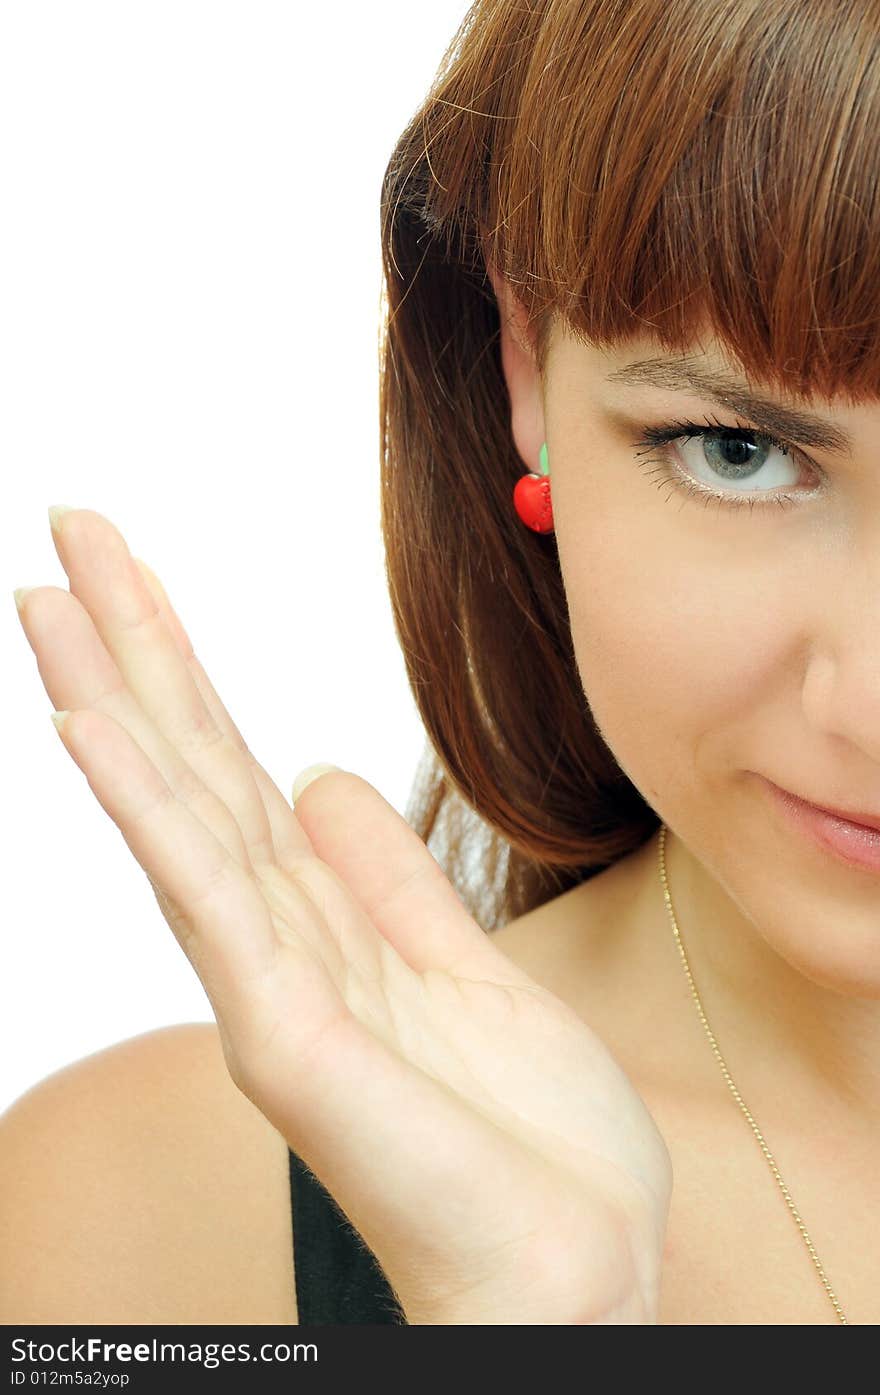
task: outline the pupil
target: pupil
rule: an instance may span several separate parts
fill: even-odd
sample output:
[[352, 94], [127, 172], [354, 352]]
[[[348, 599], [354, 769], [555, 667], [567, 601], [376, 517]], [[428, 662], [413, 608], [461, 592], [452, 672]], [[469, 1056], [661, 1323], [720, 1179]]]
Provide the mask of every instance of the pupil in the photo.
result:
[[711, 449], [716, 449], [720, 444], [720, 449], [724, 452], [720, 464], [726, 468], [729, 475], [738, 476], [744, 476], [753, 472], [755, 465], [753, 454], [757, 448], [753, 443], [736, 436], [723, 436], [719, 442], [707, 442]]

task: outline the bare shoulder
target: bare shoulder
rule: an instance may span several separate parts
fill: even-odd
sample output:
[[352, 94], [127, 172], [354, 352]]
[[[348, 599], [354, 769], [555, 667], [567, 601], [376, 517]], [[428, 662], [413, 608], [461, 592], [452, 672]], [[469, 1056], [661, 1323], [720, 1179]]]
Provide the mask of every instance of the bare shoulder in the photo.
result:
[[0, 1323], [296, 1323], [286, 1141], [234, 1084], [226, 1067], [217, 1029], [213, 1023], [185, 1023], [142, 1034], [101, 1050], [47, 1077], [22, 1095], [0, 1118], [0, 1248], [5, 1256], [0, 1277]]

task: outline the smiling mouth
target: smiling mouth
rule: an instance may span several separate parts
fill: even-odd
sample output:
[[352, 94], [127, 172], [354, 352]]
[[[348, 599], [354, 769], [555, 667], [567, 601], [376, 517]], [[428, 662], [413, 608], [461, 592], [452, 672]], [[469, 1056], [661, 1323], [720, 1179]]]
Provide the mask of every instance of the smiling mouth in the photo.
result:
[[850, 813], [814, 804], [777, 785], [766, 777], [759, 776], [781, 810], [785, 811], [797, 827], [825, 850], [832, 853], [845, 862], [868, 870], [880, 872], [880, 818], [864, 813]]
[[776, 785], [775, 788], [790, 799], [828, 816], [838, 820], [880, 831], [880, 814], [876, 815], [867, 812], [855, 811], [849, 811], [832, 806], [825, 806], [797, 795], [783, 787]]

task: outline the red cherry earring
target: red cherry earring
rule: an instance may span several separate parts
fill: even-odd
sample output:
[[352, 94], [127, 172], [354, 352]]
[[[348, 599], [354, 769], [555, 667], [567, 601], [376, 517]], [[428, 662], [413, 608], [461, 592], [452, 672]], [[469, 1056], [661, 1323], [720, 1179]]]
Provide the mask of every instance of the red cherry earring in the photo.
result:
[[522, 522], [533, 531], [544, 534], [552, 531], [554, 526], [551, 499], [547, 447], [546, 442], [542, 445], [539, 457], [540, 475], [532, 472], [523, 475], [517, 482], [512, 495], [516, 511]]

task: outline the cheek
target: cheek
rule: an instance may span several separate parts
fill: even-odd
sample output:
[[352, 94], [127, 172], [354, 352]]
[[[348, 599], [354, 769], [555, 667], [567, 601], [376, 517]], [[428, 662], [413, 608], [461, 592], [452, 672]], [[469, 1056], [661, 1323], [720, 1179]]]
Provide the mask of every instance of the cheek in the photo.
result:
[[846, 610], [845, 571], [832, 575], [829, 558], [812, 532], [715, 512], [689, 500], [668, 499], [644, 481], [629, 481], [624, 463], [609, 467], [610, 452], [591, 469], [559, 468], [553, 487], [555, 529], [575, 652], [584, 694], [601, 734], [624, 772], [661, 819], [671, 826], [768, 944], [815, 983], [849, 994], [880, 997], [880, 945], [877, 934], [877, 883], [818, 855], [774, 816], [746, 772], [795, 777], [800, 763], [828, 737], [810, 729], [804, 706], [804, 677], [828, 624], [830, 592]]
[[788, 651], [796, 642], [794, 618], [773, 602], [782, 584], [777, 551], [764, 547], [764, 557], [734, 545], [734, 523], [706, 528], [701, 538], [699, 508], [671, 502], [654, 508], [622, 508], [606, 498], [597, 509], [594, 498], [589, 507], [562, 510], [557, 538], [569, 607], [573, 644], [586, 700], [603, 737], [624, 771], [660, 816], [673, 816], [679, 796], [705, 798], [711, 784], [748, 766], [760, 725], [760, 708], [770, 702]]

